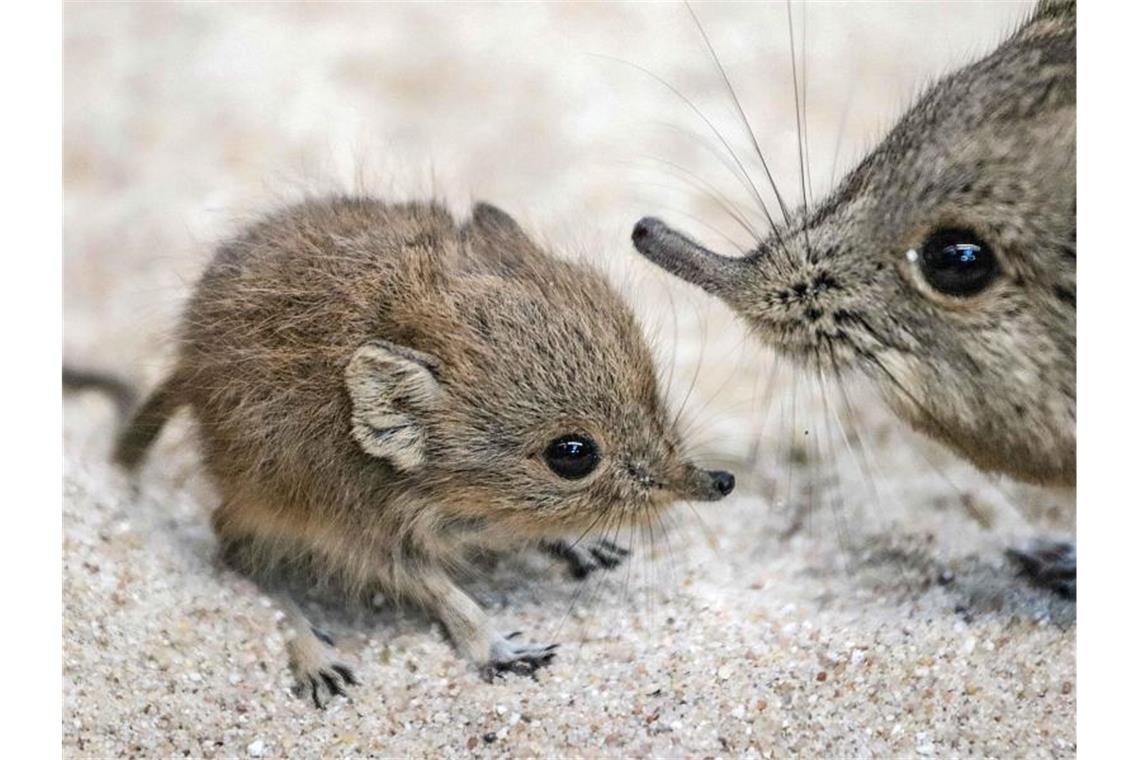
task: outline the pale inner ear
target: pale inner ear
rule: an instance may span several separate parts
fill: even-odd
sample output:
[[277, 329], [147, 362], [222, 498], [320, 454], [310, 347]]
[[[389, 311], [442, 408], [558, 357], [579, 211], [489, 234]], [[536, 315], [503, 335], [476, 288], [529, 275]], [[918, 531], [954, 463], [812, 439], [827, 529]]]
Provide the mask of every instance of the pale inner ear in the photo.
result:
[[411, 470], [421, 465], [425, 456], [427, 438], [422, 415], [438, 403], [441, 389], [431, 370], [439, 365], [434, 357], [387, 341], [375, 340], [361, 346], [353, 355], [345, 371], [346, 385], [352, 401], [352, 435], [367, 454], [386, 460], [399, 470]]

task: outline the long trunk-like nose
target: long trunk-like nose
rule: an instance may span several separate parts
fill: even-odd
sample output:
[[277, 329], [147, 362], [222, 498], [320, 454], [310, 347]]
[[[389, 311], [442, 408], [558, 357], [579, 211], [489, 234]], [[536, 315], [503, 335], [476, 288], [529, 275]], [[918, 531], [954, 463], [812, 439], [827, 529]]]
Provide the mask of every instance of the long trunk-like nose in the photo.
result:
[[645, 217], [636, 224], [632, 234], [632, 241], [639, 252], [659, 266], [679, 277], [717, 296], [728, 297], [733, 291], [749, 266], [747, 259], [723, 256], [709, 250], [655, 218]]

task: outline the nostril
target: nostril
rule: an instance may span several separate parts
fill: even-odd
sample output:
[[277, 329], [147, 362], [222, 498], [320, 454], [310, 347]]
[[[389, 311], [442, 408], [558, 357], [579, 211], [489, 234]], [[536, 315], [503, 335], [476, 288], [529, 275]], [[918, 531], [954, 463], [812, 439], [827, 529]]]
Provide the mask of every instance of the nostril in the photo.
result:
[[636, 223], [632, 235], [632, 241], [639, 242], [645, 239], [650, 233], [650, 218], [643, 218]]
[[714, 471], [709, 473], [713, 480], [714, 487], [721, 496], [727, 496], [734, 490], [735, 482], [735, 478], [732, 473], [725, 471]]

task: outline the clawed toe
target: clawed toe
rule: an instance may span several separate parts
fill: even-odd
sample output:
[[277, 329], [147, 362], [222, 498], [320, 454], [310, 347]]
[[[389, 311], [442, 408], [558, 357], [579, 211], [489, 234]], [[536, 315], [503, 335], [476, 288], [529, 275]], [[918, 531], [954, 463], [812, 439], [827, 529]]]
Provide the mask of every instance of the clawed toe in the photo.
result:
[[336, 652], [325, 644], [330, 639], [317, 629], [309, 627], [312, 635], [303, 635], [289, 640], [290, 666], [296, 678], [298, 696], [303, 696], [306, 692], [317, 709], [324, 709], [334, 696], [346, 697], [348, 687], [360, 685], [351, 668], [336, 659]]
[[612, 569], [621, 564], [631, 552], [627, 549], [607, 540], [602, 540], [590, 546], [589, 551], [599, 565], [606, 569]]
[[359, 685], [359, 682], [349, 667], [339, 663], [335, 663], [306, 676], [311, 700], [318, 709], [324, 709], [333, 696], [348, 697], [346, 687]]
[[572, 576], [580, 580], [586, 578], [597, 569], [612, 569], [620, 565], [631, 551], [608, 540], [600, 540], [589, 544], [571, 543], [564, 541], [555, 541], [544, 544], [544, 549], [552, 555], [566, 562]]
[[482, 673], [485, 680], [492, 682], [498, 675], [508, 672], [520, 675], [533, 675], [537, 670], [550, 664], [555, 655], [559, 645], [520, 644], [515, 642], [519, 634], [516, 632], [510, 636], [503, 638], [493, 646], [490, 661], [483, 666]]
[[334, 664], [332, 668], [349, 686], [356, 686], [360, 684], [359, 680], [355, 676], [351, 669], [341, 664]]
[[1035, 583], [1044, 586], [1065, 597], [1076, 598], [1076, 554], [1075, 545], [1070, 542], [1037, 541], [1025, 549], [1009, 548], [1006, 555], [1017, 564], [1022, 573]]

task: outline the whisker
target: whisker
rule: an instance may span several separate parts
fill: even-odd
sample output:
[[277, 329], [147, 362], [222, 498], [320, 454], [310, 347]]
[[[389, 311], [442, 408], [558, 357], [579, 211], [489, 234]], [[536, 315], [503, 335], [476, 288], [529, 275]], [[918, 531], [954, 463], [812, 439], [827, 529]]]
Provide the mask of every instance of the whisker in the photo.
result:
[[702, 338], [701, 338], [697, 364], [685, 395], [679, 407], [670, 424], [670, 428], [676, 428], [680, 419], [684, 412], [692, 393], [696, 386], [697, 380], [703, 366], [705, 351], [708, 342], [707, 327], [707, 322], [702, 315], [700, 317]]
[[713, 123], [695, 104], [691, 99], [686, 96], [675, 86], [653, 72], [635, 63], [607, 55], [595, 53], [593, 55], [626, 65], [638, 70], [650, 77], [669, 90], [692, 110], [714, 134], [747, 180], [747, 187], [771, 227], [775, 229], [775, 225], [761, 196], [744, 165], [721, 132]]
[[[790, 225], [790, 218], [787, 207], [780, 193], [771, 173], [766, 160], [756, 138], [755, 133], [730, 80], [699, 18], [690, 3], [686, 0], [685, 6], [697, 27], [707, 50], [731, 99], [737, 113], [744, 125], [749, 139], [775, 195], [785, 223]], [[776, 225], [772, 224], [773, 230], [776, 231]]]
[[661, 158], [645, 157], [651, 160], [663, 164], [689, 177], [692, 181], [687, 181], [681, 177], [672, 176], [686, 182], [689, 186], [707, 193], [718, 205], [723, 210], [747, 232], [756, 243], [761, 242], [761, 237], [758, 232], [733, 203], [721, 192], [715, 188], [712, 184], [695, 173], [676, 163]]
[[[732, 371], [726, 373], [725, 379], [712, 393], [707, 395], [703, 403], [689, 419], [698, 420], [702, 418], [704, 413], [727, 387], [737, 379], [741, 364], [743, 360], [743, 349], [747, 336], [743, 334], [729, 350], [730, 355], [735, 354], [737, 358], [735, 366]], [[686, 436], [690, 427], [686, 426], [682, 429], [682, 435]]]
[[837, 128], [836, 136], [831, 163], [828, 190], [834, 190], [836, 174], [839, 164], [840, 150], [854, 98], [858, 77], [855, 81], [848, 87]]
[[[656, 534], [654, 530], [654, 523], [660, 518], [655, 514], [652, 519], [646, 521], [641, 527], [642, 537], [647, 532], [649, 536], [648, 547], [648, 552], [644, 560], [646, 573], [651, 576], [649, 580], [649, 599], [653, 599], [653, 590], [661, 588], [660, 580], [657, 576], [657, 566], [655, 557], [657, 550]], [[649, 618], [652, 623], [655, 613], [652, 608], [652, 600], [650, 604]]]
[[[575, 601], [582, 591], [586, 591], [586, 596], [583, 603], [586, 608], [594, 608], [598, 604], [605, 578], [609, 571], [607, 568], [601, 567], [592, 572], [589, 576], [581, 581], [581, 587]], [[608, 542], [617, 543], [626, 514], [623, 510], [611, 510], [606, 521], [599, 533], [598, 543]], [[632, 608], [632, 603], [628, 593], [629, 583], [629, 577], [627, 573], [619, 604], [626, 608]]]
[[952, 440], [953, 438], [935, 415], [926, 408], [904, 384], [900, 382], [888, 368], [873, 353], [860, 351], [859, 356], [873, 364], [907, 400], [911, 403], [924, 415], [926, 423], [938, 429], [940, 434], [943, 438]]
[[711, 546], [716, 546], [718, 543], [717, 535], [713, 529], [708, 524], [698, 510], [695, 508], [690, 500], [686, 499], [682, 501], [685, 506], [695, 517], [707, 543]]
[[797, 131], [797, 136], [801, 191], [804, 210], [804, 219], [803, 230], [807, 259], [813, 260], [808, 230], [807, 217], [808, 205], [806, 171], [804, 151], [804, 134], [800, 110], [800, 94], [797, 71], [793, 23], [792, 19], [791, 0], [786, 0], [786, 4], [793, 85], [793, 91]]
[[[662, 123], [662, 127], [676, 132], [697, 144], [700, 148], [711, 156], [721, 167], [725, 169], [749, 196], [754, 195], [750, 177], [742, 172], [735, 159], [734, 155], [726, 155], [721, 146], [717, 142], [694, 130], [673, 124]], [[772, 223], [770, 216], [764, 215], [764, 220], [771, 229]], [[777, 241], [782, 244], [782, 240]]]
[[800, 446], [803, 453], [802, 456], [808, 466], [808, 472], [806, 482], [806, 492], [804, 496], [808, 518], [807, 522], [809, 533], [814, 529], [813, 520], [819, 506], [818, 501], [819, 469], [822, 465], [822, 458], [820, 454], [818, 440], [818, 433], [815, 423], [815, 415], [814, 410], [809, 403], [807, 407], [805, 417], [810, 416], [810, 421], [805, 420], [801, 426], [802, 430], [802, 439], [800, 427], [795, 430], [796, 437], [800, 440]]
[[842, 491], [839, 487], [838, 466], [838, 458], [834, 442], [834, 430], [842, 425], [828, 414], [831, 410], [825, 376], [821, 367], [817, 376], [817, 387], [824, 406], [825, 418], [828, 434], [824, 442], [826, 446], [826, 455], [832, 464], [831, 489], [833, 493], [828, 495], [827, 499], [834, 524], [839, 534], [840, 545], [843, 550], [842, 562], [844, 573], [850, 572], [847, 563], [847, 554], [853, 549], [847, 524], [844, 516]]
[[824, 397], [825, 404], [840, 430], [845, 447], [849, 455], [854, 459], [862, 474], [865, 486], [869, 489], [869, 494], [873, 504], [878, 505], [882, 503], [869, 462], [867, 458], [862, 436], [855, 423], [855, 418], [852, 405], [844, 385], [838, 381], [839, 376], [839, 366], [838, 361], [834, 354], [834, 345], [829, 342], [829, 349], [832, 362], [832, 377], [836, 379], [835, 384], [839, 391], [848, 419], [852, 421], [851, 432], [855, 438], [857, 447], [853, 448], [848, 434], [848, 429], [838, 417], [836, 411], [830, 404], [828, 395]]
[[573, 549], [593, 530], [602, 519], [607, 517], [607, 512], [600, 512], [598, 516], [593, 519], [575, 541], [569, 544], [569, 548]]
[[673, 382], [677, 361], [677, 353], [679, 342], [679, 325], [675, 300], [674, 293], [672, 288], [666, 287], [665, 290], [671, 310], [672, 326], [672, 331], [671, 350], [668, 375], [666, 385], [666, 391], [667, 397], [671, 396], [673, 392]]
[[806, 176], [808, 199], [811, 205], [814, 206], [814, 197], [810, 159], [810, 146], [807, 111], [808, 72], [806, 51], [807, 47], [807, 10], [808, 6], [806, 2], [801, 2], [801, 68], [802, 76], [801, 99], [801, 111], [803, 115], [803, 131], [804, 157], [806, 169]]
[[653, 589], [675, 588], [678, 581], [678, 574], [676, 566], [676, 554], [668, 535], [675, 530], [677, 524], [670, 511], [665, 510], [655, 513], [654, 520], [658, 523], [665, 546], [665, 555], [668, 565], [666, 569], [668, 586], [663, 586], [659, 582], [654, 585]]
[[[781, 359], [779, 355], [773, 353], [770, 368], [766, 380], [759, 423], [754, 426], [754, 433], [748, 456], [750, 470], [754, 470], [757, 466], [762, 437], [768, 421], [768, 413], [770, 409], [776, 384], [775, 379], [778, 371], [781, 367]], [[754, 388], [753, 399], [756, 393]]]
[[[666, 204], [658, 205], [662, 210], [684, 218], [709, 231], [726, 242], [738, 251], [742, 256], [748, 252], [737, 243], [727, 234], [713, 225], [706, 219], [698, 216], [674, 206]], [[637, 186], [675, 190], [676, 188], [660, 183], [641, 181], [632, 183]]]
[[[582, 579], [571, 598], [569, 605], [554, 630], [553, 638], [558, 639], [567, 621], [571, 616], [587, 586], [591, 581], [590, 576]], [[614, 510], [606, 510], [599, 513], [589, 524], [580, 536], [568, 546], [573, 549], [590, 533], [599, 522], [603, 522], [602, 536], [606, 535], [605, 530], [613, 516]]]
[[[794, 451], [796, 423], [796, 409], [798, 378], [798, 373], [793, 372], [792, 378], [791, 409], [791, 424], [785, 428], [791, 431], [792, 446], [787, 449], [786, 460], [786, 475], [784, 491], [783, 508], [792, 515], [792, 525], [785, 533], [786, 538], [797, 533], [802, 526], [802, 516], [793, 504], [792, 496], [793, 480], [795, 480]], [[785, 400], [782, 416], [786, 422], [788, 413], [787, 399]]]

